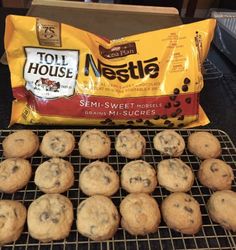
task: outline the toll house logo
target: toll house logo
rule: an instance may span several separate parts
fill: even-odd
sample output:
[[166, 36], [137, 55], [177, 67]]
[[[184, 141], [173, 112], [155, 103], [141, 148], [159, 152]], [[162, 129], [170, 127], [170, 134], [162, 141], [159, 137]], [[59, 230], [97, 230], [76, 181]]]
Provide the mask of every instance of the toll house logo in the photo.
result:
[[24, 78], [26, 82], [26, 89], [30, 91], [35, 95], [43, 98], [52, 99], [62, 97], [68, 97], [74, 94], [74, 90], [76, 85], [76, 81], [79, 61], [79, 51], [67, 50], [48, 49], [38, 48], [30, 48], [25, 48], [26, 57], [26, 61], [24, 69]]
[[45, 98], [57, 98], [65, 96], [67, 97], [73, 95], [76, 84], [77, 74], [83, 75], [86, 77], [96, 77], [98, 78], [103, 77], [111, 81], [115, 80], [124, 83], [128, 82], [130, 79], [139, 80], [147, 77], [152, 78], [157, 78], [159, 73], [158, 58], [155, 57], [144, 60], [132, 61], [122, 64], [109, 64], [105, 63], [100, 60], [95, 61], [92, 55], [87, 53], [81, 62], [80, 57], [80, 51], [36, 48], [30, 48], [25, 48], [26, 57], [26, 61], [24, 69], [24, 78], [26, 82], [26, 89], [32, 92], [34, 95]]

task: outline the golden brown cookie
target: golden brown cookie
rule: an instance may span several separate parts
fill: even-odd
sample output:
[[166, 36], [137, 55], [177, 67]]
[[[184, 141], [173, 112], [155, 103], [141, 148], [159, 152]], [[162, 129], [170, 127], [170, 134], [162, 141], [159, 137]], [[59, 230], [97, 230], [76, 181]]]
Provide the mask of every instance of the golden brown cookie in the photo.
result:
[[66, 191], [73, 185], [74, 181], [74, 169], [70, 162], [64, 160], [59, 158], [53, 158], [49, 160], [42, 163], [37, 169], [35, 173], [35, 177], [34, 179], [35, 183], [39, 188], [42, 191], [46, 193], [62, 193]]
[[73, 207], [71, 201], [66, 197], [62, 195], [58, 194], [45, 194], [40, 197], [32, 202], [28, 208], [27, 221], [29, 233], [32, 237], [38, 240], [44, 242], [48, 242], [53, 240], [57, 240], [64, 239], [69, 235], [71, 227], [73, 220]]
[[221, 146], [219, 140], [212, 134], [208, 132], [194, 132], [196, 133], [192, 133], [188, 138], [188, 149], [191, 153], [195, 155], [201, 159], [218, 158], [221, 154]]
[[81, 188], [82, 192], [89, 196], [95, 195], [99, 195], [110, 196], [117, 192], [117, 191], [119, 187], [119, 177], [116, 172], [108, 163], [99, 161], [96, 161], [91, 163], [84, 168], [80, 174], [79, 179], [79, 187]]
[[11, 158], [5, 160], [0, 163], [0, 192], [11, 193], [13, 193], [27, 185], [31, 177], [32, 171], [31, 164], [27, 160], [20, 158]]
[[196, 234], [200, 229], [202, 225], [202, 218], [199, 204], [194, 198], [189, 195], [185, 193], [179, 192], [175, 192], [177, 193], [173, 193], [166, 198], [164, 200], [162, 203], [161, 208], [163, 219], [169, 228], [185, 234]]
[[20, 236], [22, 232], [26, 219], [26, 209], [23, 204], [17, 201], [7, 200], [0, 200], [0, 246], [17, 240]]
[[157, 181], [156, 172], [154, 168], [148, 163], [142, 160], [135, 160], [137, 161], [132, 161], [128, 163], [122, 168], [121, 175], [121, 185], [123, 189], [130, 193], [150, 193], [154, 191], [157, 185]]
[[234, 180], [234, 176], [232, 168], [227, 164], [223, 161], [218, 159], [205, 159], [201, 164], [198, 173], [198, 178], [202, 185], [203, 185], [213, 190], [224, 190], [231, 189], [231, 185], [233, 180]]
[[101, 131], [96, 129], [85, 131], [82, 135], [79, 142], [79, 151], [81, 155], [82, 156], [88, 159], [99, 159], [107, 157], [110, 153], [111, 147], [111, 143], [110, 139], [106, 134]]
[[66, 131], [62, 130], [52, 130], [45, 134], [40, 145], [40, 150], [43, 155], [50, 157], [65, 157], [69, 155], [73, 150], [75, 145], [75, 140], [74, 136], [70, 133]]
[[178, 158], [172, 158], [174, 159], [169, 159], [163, 160], [158, 164], [157, 169], [157, 177], [159, 184], [165, 188], [169, 191], [174, 192], [186, 192], [190, 190], [193, 184], [194, 180], [194, 175], [191, 168]]
[[156, 134], [153, 140], [154, 146], [154, 148], [162, 154], [174, 157], [176, 157], [180, 156], [183, 152], [185, 148], [185, 144], [184, 140], [180, 134], [173, 130], [169, 130], [169, 129]]
[[115, 148], [116, 150], [120, 155], [130, 159], [135, 159], [139, 158], [144, 154], [146, 147], [146, 141], [139, 131], [132, 129], [126, 129], [124, 130], [118, 134], [117, 139], [116, 137]]
[[120, 205], [120, 212], [122, 217], [121, 220], [121, 226], [131, 234], [134, 235], [144, 235], [150, 233], [156, 232], [161, 220], [161, 216], [159, 208], [157, 203], [154, 198], [149, 195], [145, 193], [133, 193], [126, 196], [122, 201]]
[[89, 238], [93, 240], [106, 240], [112, 238], [118, 228], [120, 216], [115, 206], [111, 200], [107, 197], [100, 195], [96, 195], [88, 198], [83, 201], [78, 205], [77, 212], [77, 228], [80, 234]]
[[35, 154], [35, 153], [38, 149], [39, 145], [39, 140], [37, 135], [30, 130], [19, 130], [9, 135], [4, 139], [2, 144], [3, 148], [3, 153], [6, 158], [28, 158]]
[[222, 191], [218, 191], [212, 194], [212, 195], [208, 201], [207, 206], [209, 215], [213, 221], [220, 224], [220, 225], [226, 229], [231, 230], [236, 233], [236, 192], [234, 192], [230, 190], [224, 190]]

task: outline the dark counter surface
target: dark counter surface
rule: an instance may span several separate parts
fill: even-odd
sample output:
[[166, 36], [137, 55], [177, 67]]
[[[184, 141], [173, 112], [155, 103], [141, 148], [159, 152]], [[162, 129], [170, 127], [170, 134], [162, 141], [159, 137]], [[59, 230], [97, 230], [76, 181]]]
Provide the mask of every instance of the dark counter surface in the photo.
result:
[[[223, 130], [228, 133], [235, 145], [236, 143], [236, 135], [235, 131], [236, 125], [236, 69], [232, 63], [225, 57], [212, 45], [208, 57], [224, 74], [221, 79], [206, 80], [205, 84], [200, 96], [200, 103], [208, 116], [211, 122], [210, 124], [201, 128], [214, 128]], [[10, 117], [12, 94], [10, 86], [10, 77], [8, 67], [4, 65], [0, 64], [0, 128], [7, 128], [8, 121]], [[0, 44], [0, 56], [3, 52], [3, 40], [5, 16], [8, 14], [25, 14], [27, 10], [21, 9], [6, 9], [0, 8], [0, 35], [1, 39]], [[22, 128], [22, 125], [15, 125], [11, 128]]]

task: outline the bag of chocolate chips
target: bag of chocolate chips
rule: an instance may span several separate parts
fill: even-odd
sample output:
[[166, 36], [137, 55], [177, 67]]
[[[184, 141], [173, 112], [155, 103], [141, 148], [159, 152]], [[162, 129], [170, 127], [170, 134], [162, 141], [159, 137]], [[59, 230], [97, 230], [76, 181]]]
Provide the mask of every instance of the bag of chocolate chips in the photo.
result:
[[130, 36], [110, 41], [93, 34], [68, 25], [40, 18], [9, 15], [6, 20], [5, 47], [11, 75], [11, 82], [14, 98], [10, 125], [15, 123], [28, 124], [103, 125], [119, 125], [123, 124], [166, 127], [178, 127], [200, 125], [208, 122], [207, 118], [199, 106], [199, 94], [203, 86], [203, 77], [201, 71], [201, 66], [207, 55], [214, 32], [215, 20], [211, 19], [190, 24]]

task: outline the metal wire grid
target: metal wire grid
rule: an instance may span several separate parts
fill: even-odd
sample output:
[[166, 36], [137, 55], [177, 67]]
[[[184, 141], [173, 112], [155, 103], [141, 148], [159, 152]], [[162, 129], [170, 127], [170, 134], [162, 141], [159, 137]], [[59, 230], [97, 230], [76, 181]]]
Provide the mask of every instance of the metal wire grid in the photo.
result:
[[[102, 242], [92, 241], [78, 233], [76, 229], [76, 216], [69, 235], [64, 241], [56, 241], [48, 243], [42, 243], [30, 237], [26, 225], [19, 240], [11, 244], [2, 247], [2, 249], [70, 249], [109, 250], [133, 250], [182, 249], [236, 249], [236, 234], [224, 229], [212, 221], [207, 214], [206, 203], [212, 193], [212, 191], [202, 186], [195, 177], [194, 185], [189, 193], [199, 202], [203, 219], [203, 228], [195, 235], [184, 235], [168, 228], [162, 220], [159, 229], [156, 233], [134, 237], [120, 227], [115, 235], [112, 239]], [[37, 152], [31, 159], [33, 171], [33, 175], [30, 181], [23, 191], [21, 190], [13, 194], [8, 194], [0, 193], [0, 199], [8, 199], [17, 200], [23, 202], [26, 207], [34, 200], [43, 194], [35, 185], [33, 180], [35, 170], [39, 164], [49, 159]], [[92, 161], [79, 157], [78, 147], [76, 147], [70, 156], [64, 159], [69, 161], [73, 164], [75, 171], [75, 182], [73, 187], [64, 194], [72, 201], [74, 209], [74, 215], [76, 215], [76, 210], [78, 203], [87, 198], [78, 187], [78, 178], [82, 168]], [[218, 130], [207, 130], [217, 137], [221, 143], [222, 151], [221, 159], [231, 165], [236, 177], [236, 150], [230, 138], [225, 132]], [[153, 147], [153, 138], [155, 134], [162, 130], [156, 129], [141, 129], [139, 130], [146, 139], [147, 143], [147, 147], [145, 155], [141, 158], [156, 167], [157, 163], [164, 159], [169, 158], [159, 154]], [[114, 142], [116, 137], [121, 130], [119, 129], [101, 129], [112, 139], [112, 150], [110, 154], [104, 161], [108, 162], [119, 174], [124, 164], [128, 162], [126, 158], [119, 156], [114, 149]], [[191, 154], [186, 149], [180, 158], [193, 169], [195, 176], [200, 164], [200, 160]], [[160, 205], [162, 201], [169, 193], [168, 191], [158, 185], [152, 195]], [[121, 201], [127, 194], [121, 187], [118, 192], [112, 196], [112, 200], [118, 208]], [[15, 131], [11, 130], [5, 130], [0, 132], [0, 159], [3, 160], [2, 151], [2, 142], [5, 137]], [[184, 130], [177, 130], [182, 135], [186, 142], [189, 135], [194, 132], [203, 130]], [[73, 130], [65, 129], [73, 134], [78, 142], [81, 135], [86, 129]], [[33, 130], [41, 138], [48, 130]], [[234, 179], [232, 189], [236, 192], [236, 183]]]
[[223, 75], [223, 74], [211, 60], [207, 58], [204, 62], [203, 65], [204, 70], [203, 73], [204, 80], [213, 80], [218, 79], [224, 76]]

